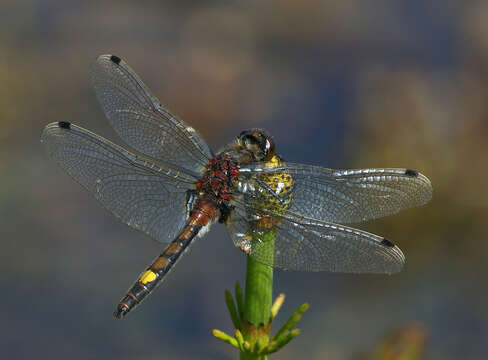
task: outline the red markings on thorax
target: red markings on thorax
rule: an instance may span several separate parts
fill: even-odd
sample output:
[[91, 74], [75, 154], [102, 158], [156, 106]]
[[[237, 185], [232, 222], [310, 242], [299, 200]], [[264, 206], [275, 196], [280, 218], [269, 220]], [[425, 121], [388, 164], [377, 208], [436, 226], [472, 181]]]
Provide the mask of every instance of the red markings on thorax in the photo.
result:
[[208, 167], [201, 179], [199, 179], [196, 185], [197, 189], [211, 195], [213, 195], [216, 199], [229, 200], [232, 193], [232, 189], [237, 179], [238, 172], [237, 164], [224, 154], [211, 159], [210, 159]]

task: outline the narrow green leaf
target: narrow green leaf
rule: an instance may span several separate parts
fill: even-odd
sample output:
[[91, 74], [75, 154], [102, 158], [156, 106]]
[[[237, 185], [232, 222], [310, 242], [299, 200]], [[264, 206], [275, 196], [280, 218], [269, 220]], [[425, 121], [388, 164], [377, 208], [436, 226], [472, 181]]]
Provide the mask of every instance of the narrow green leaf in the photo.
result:
[[244, 341], [243, 346], [245, 350], [246, 351], [250, 352], [251, 348], [251, 346], [249, 342], [248, 341]]
[[300, 319], [301, 315], [295, 313], [291, 315], [291, 316], [280, 329], [273, 337], [274, 340], [276, 340], [291, 330]]
[[281, 336], [286, 332], [291, 331], [291, 330], [298, 322], [300, 320], [303, 313], [308, 310], [309, 306], [309, 304], [308, 303], [304, 303], [295, 311], [280, 329], [275, 335], [272, 340], [275, 340]]
[[229, 335], [217, 329], [213, 329], [212, 332], [213, 336], [217, 337], [216, 338], [221, 340], [239, 349], [239, 346], [237, 340]]
[[299, 314], [303, 314], [304, 313], [308, 310], [310, 305], [308, 304], [310, 303], [305, 303], [303, 304], [297, 309], [295, 313]]
[[237, 306], [238, 313], [241, 320], [244, 312], [244, 300], [242, 290], [240, 286], [239, 282], [236, 282], [235, 287], [235, 295]]
[[278, 338], [270, 342], [270, 343], [267, 348], [263, 350], [262, 354], [270, 354], [277, 351], [283, 347], [287, 344], [294, 338], [300, 334], [300, 330], [299, 329], [295, 329], [291, 331], [287, 331], [284, 333]]
[[274, 319], [279, 311], [285, 300], [285, 294], [283, 293], [276, 298], [271, 308], [271, 319]]
[[225, 297], [227, 306], [234, 326], [237, 329], [242, 329], [240, 317], [237, 313], [234, 301], [230, 292], [226, 289], [225, 292]]
[[244, 296], [242, 293], [242, 289], [240, 284], [239, 286], [239, 282], [236, 281], [236, 285], [234, 290], [235, 292], [237, 306], [237, 310], [242, 323], [242, 321], [244, 314]]
[[235, 337], [239, 346], [240, 350], [243, 351], [244, 351], [244, 339], [242, 334], [240, 330], [238, 329], [236, 329], [235, 333]]

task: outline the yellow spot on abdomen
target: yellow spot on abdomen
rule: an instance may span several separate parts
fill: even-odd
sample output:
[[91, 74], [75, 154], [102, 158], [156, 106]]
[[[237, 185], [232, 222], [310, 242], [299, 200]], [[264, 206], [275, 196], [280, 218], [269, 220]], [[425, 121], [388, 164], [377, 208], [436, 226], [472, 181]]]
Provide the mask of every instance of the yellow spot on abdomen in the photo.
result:
[[139, 281], [143, 284], [146, 284], [155, 280], [157, 276], [153, 271], [149, 270], [148, 270], [140, 277]]

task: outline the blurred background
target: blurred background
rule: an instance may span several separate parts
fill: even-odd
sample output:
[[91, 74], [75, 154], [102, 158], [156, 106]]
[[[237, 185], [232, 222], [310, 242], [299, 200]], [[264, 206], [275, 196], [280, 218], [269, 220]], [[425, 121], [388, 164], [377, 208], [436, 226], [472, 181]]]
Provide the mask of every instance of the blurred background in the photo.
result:
[[198, 130], [216, 150], [245, 128], [262, 127], [274, 135], [278, 149], [285, 159], [335, 168], [406, 167], [421, 170], [434, 184], [434, 198], [428, 205], [359, 226], [394, 240], [406, 254], [407, 262], [402, 273], [390, 276], [275, 271], [275, 292], [288, 294], [280, 317], [284, 318], [307, 300], [312, 305], [299, 325], [303, 333], [273, 359], [353, 359], [373, 353], [383, 339], [405, 328], [419, 329], [421, 342], [426, 344], [424, 359], [486, 359], [488, 334], [487, 242], [488, 180], [488, 3], [484, 1], [290, 1], [105, 1], [3, 0], [0, 6], [0, 352], [10, 359], [236, 359], [236, 352], [210, 335], [211, 328], [233, 331], [224, 303], [224, 289], [244, 281], [245, 257], [233, 245], [223, 226], [215, 226], [209, 235], [197, 241], [160, 288], [146, 302], [123, 321], [115, 321], [111, 314], [123, 293], [163, 247], [117, 221], [48, 158], [38, 139], [45, 124], [55, 121], [70, 121], [118, 142], [98, 104], [89, 79], [89, 65], [99, 54], [112, 53], [124, 57], [165, 105]]

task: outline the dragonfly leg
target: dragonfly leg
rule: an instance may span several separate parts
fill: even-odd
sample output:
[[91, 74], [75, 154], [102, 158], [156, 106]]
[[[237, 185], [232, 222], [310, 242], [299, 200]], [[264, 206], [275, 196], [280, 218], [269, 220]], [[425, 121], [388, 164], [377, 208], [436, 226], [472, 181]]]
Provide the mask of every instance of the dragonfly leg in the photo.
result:
[[220, 205], [219, 210], [220, 208], [220, 215], [219, 220], [218, 218], [219, 223], [226, 223], [228, 219], [230, 214], [235, 207], [232, 205], [222, 202]]

